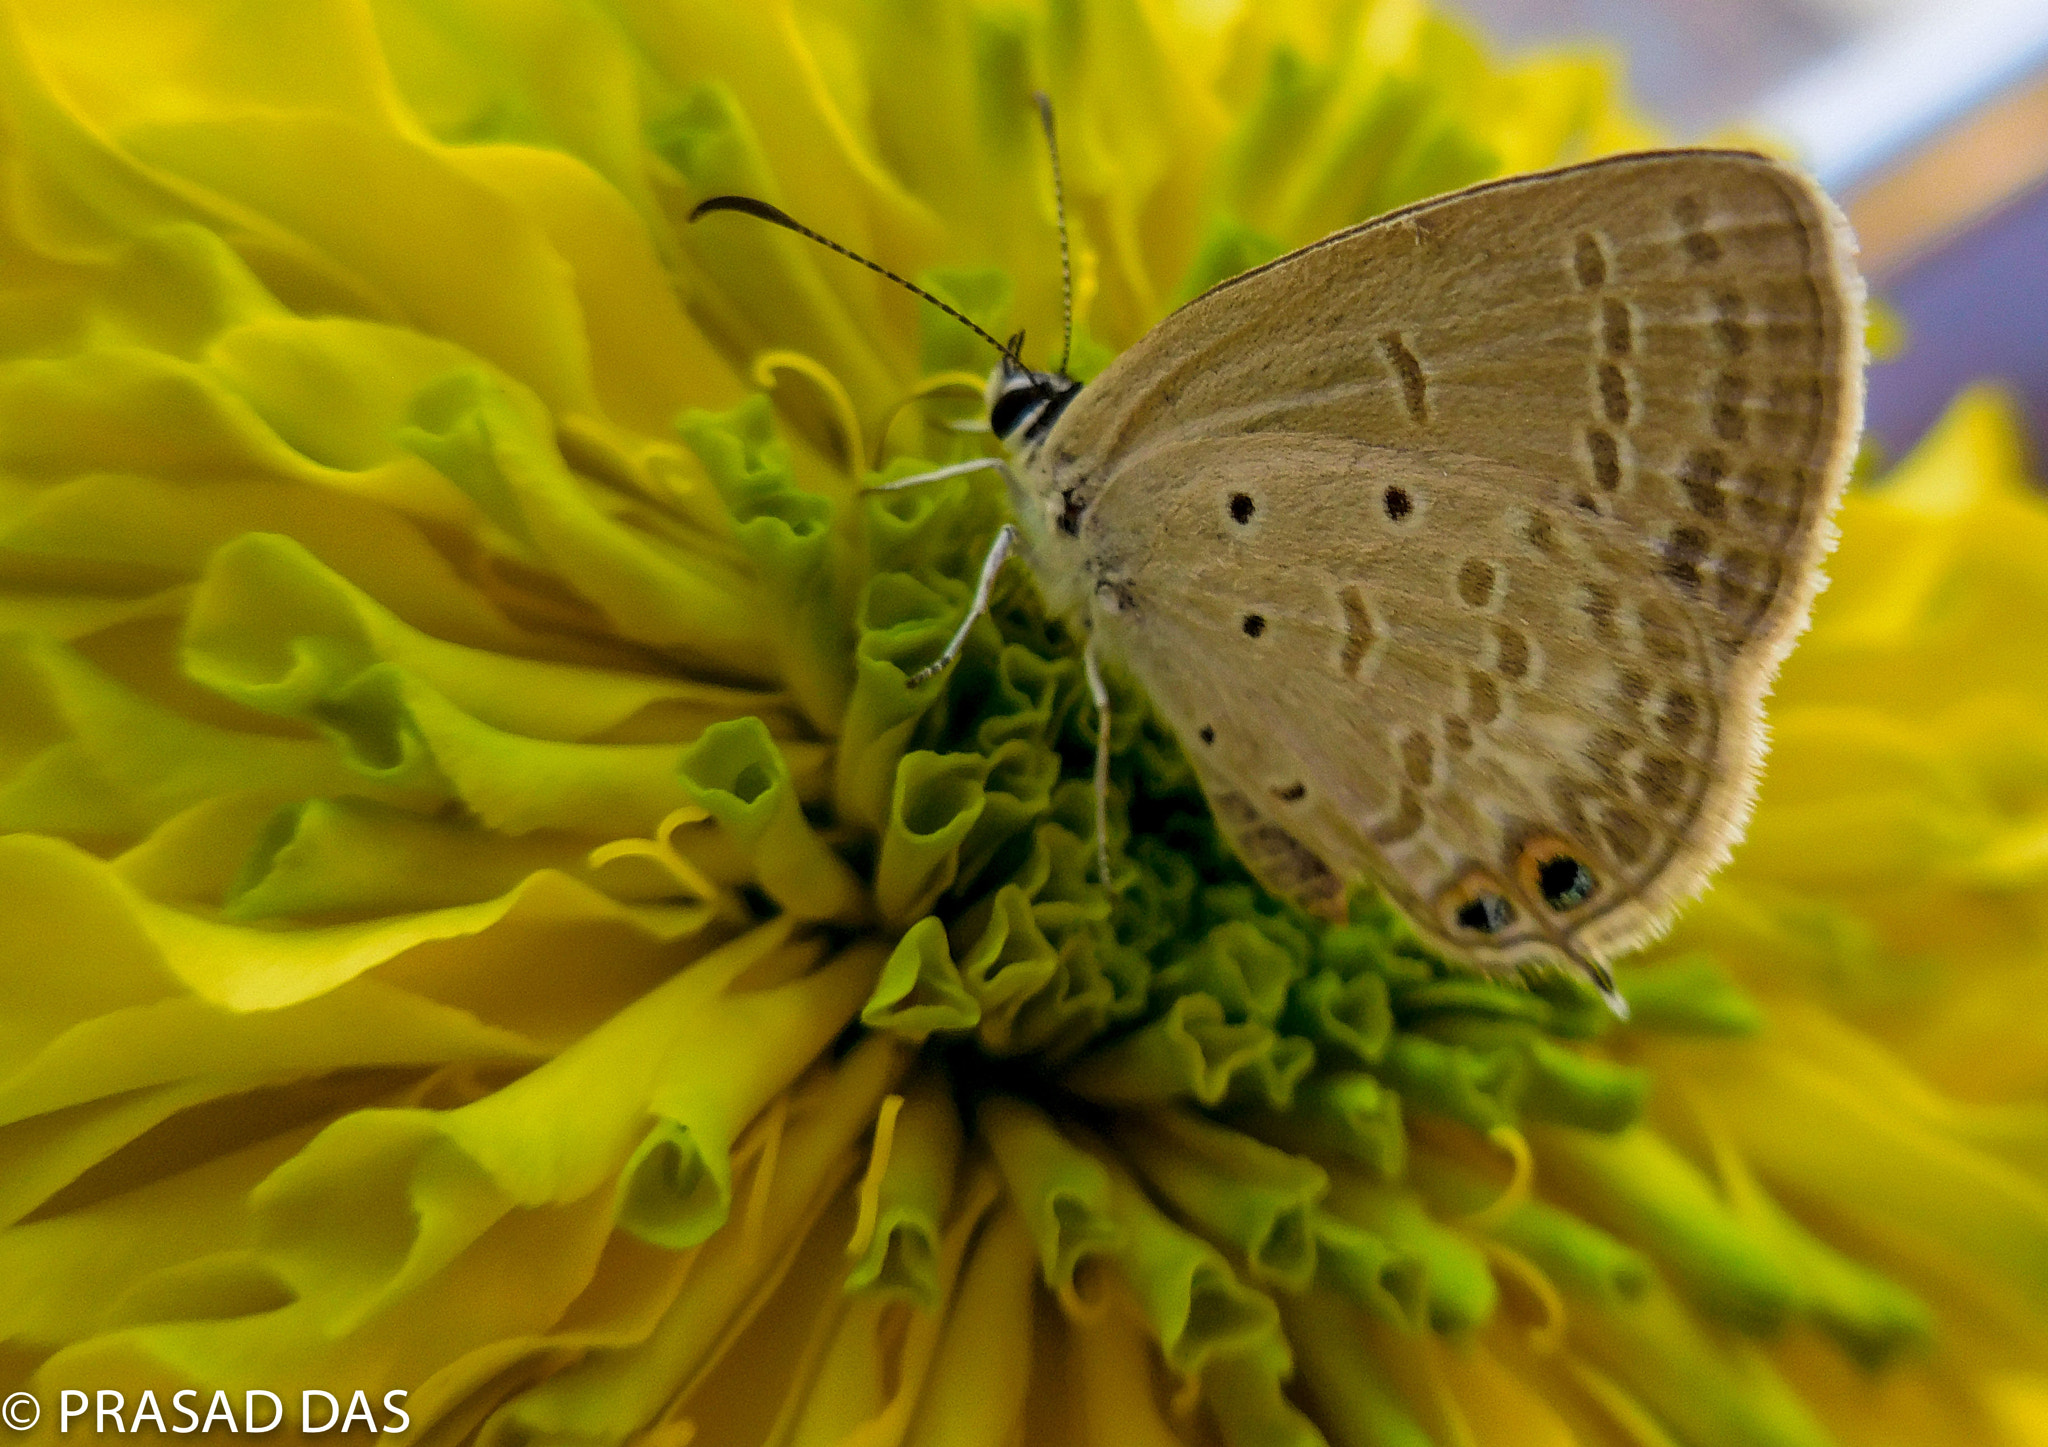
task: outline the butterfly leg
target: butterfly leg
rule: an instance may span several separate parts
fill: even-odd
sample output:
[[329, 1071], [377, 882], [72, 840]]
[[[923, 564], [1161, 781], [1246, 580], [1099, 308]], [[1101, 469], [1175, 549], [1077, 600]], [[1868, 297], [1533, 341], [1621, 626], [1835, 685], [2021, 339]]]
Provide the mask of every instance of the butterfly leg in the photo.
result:
[[939, 658], [908, 677], [907, 684], [913, 689], [935, 677], [953, 663], [963, 648], [973, 624], [986, 613], [996, 578], [1002, 566], [1017, 544], [1020, 535], [1015, 525], [1005, 524], [998, 532], [984, 559], [976, 589], [965, 616]]
[[1007, 464], [1002, 458], [981, 458], [865, 487], [859, 490], [864, 494], [880, 493], [907, 489], [932, 482], [979, 471], [996, 470], [1007, 472]]
[[1097, 740], [1094, 765], [1095, 846], [1100, 880], [1106, 888], [1111, 880], [1107, 840], [1107, 805], [1112, 715], [1110, 697], [1099, 667], [1096, 636], [1092, 634], [1083, 652], [1084, 671], [1097, 714]]

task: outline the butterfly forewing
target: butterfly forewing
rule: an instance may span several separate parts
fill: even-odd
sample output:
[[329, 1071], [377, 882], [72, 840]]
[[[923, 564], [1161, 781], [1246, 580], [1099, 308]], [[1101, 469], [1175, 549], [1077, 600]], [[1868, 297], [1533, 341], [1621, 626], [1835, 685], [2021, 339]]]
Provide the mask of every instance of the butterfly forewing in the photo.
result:
[[1616, 159], [1463, 192], [1350, 230], [1219, 287], [1166, 320], [1080, 394], [1030, 463], [1030, 483], [1080, 518], [1072, 555], [1091, 586], [1094, 623], [1176, 726], [1249, 863], [1273, 886], [1327, 905], [1355, 878], [1374, 877], [1442, 942], [1484, 963], [1570, 951], [1605, 954], [1641, 938], [1723, 858], [1753, 795], [1763, 690], [1807, 612], [1860, 417], [1861, 293], [1845, 232], [1825, 196], [1785, 167], [1745, 153], [1675, 152]]

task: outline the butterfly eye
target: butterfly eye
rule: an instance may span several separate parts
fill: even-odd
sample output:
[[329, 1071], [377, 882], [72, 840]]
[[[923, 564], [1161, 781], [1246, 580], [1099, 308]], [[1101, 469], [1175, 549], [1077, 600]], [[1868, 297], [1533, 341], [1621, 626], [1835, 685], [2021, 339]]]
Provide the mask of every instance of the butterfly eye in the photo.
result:
[[1482, 871], [1473, 871], [1444, 893], [1439, 902], [1440, 915], [1454, 935], [1466, 937], [1490, 937], [1502, 933], [1514, 923], [1517, 911], [1496, 880]]
[[1026, 384], [1006, 388], [993, 404], [990, 414], [991, 431], [999, 438], [1008, 438], [1022, 425], [1027, 415], [1046, 400], [1043, 395], [1035, 386]]
[[1540, 898], [1554, 913], [1567, 913], [1591, 899], [1598, 891], [1598, 880], [1576, 849], [1555, 836], [1538, 835], [1523, 845], [1517, 864], [1517, 873], [1529, 898]]

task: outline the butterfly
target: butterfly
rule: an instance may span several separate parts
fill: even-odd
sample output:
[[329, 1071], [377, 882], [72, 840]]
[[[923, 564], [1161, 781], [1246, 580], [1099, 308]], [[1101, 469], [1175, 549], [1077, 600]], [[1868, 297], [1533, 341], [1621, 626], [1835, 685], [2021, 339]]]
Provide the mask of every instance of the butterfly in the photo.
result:
[[[1625, 1011], [1604, 961], [1654, 936], [1725, 860], [1747, 821], [1764, 750], [1763, 696], [1807, 618], [1862, 423], [1863, 290], [1846, 221], [1818, 186], [1783, 163], [1738, 150], [1633, 153], [1480, 185], [1368, 220], [1219, 284], [1161, 321], [1089, 383], [1029, 367], [1003, 343], [986, 393], [1016, 516], [984, 564], [970, 623], [1013, 544], [1021, 544], [1049, 604], [1085, 625], [1089, 681], [1108, 727], [1098, 656], [1117, 659], [1181, 738], [1216, 816], [1245, 864], [1269, 889], [1336, 917], [1354, 884], [1373, 882], [1443, 954], [1489, 971], [1571, 964]], [[722, 196], [696, 210], [746, 210], [848, 253], [762, 202]]]

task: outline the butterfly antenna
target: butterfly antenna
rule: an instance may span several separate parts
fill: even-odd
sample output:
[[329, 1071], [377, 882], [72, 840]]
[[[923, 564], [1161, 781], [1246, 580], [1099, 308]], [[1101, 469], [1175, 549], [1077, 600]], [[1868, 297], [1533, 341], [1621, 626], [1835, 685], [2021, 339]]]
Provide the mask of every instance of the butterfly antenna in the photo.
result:
[[1003, 343], [959, 310], [913, 282], [800, 223], [773, 205], [753, 198], [736, 195], [722, 195], [706, 199], [693, 208], [687, 219], [691, 223], [712, 212], [731, 211], [754, 217], [798, 234], [869, 269], [926, 301], [976, 334], [1021, 369], [1024, 365], [1016, 346]]
[[1036, 92], [1035, 97], [1048, 150], [1052, 173], [1062, 268], [1063, 330], [1062, 348], [1057, 373], [1062, 377], [1066, 376], [1072, 341], [1072, 280], [1069, 236], [1064, 206], [1063, 183], [1052, 104], [1045, 92]]

